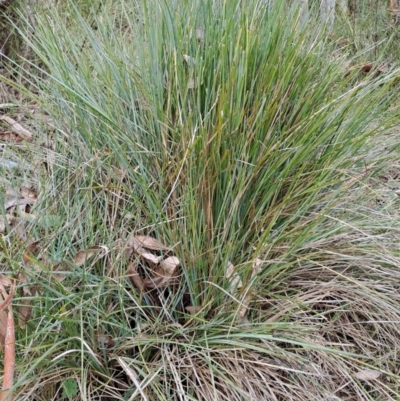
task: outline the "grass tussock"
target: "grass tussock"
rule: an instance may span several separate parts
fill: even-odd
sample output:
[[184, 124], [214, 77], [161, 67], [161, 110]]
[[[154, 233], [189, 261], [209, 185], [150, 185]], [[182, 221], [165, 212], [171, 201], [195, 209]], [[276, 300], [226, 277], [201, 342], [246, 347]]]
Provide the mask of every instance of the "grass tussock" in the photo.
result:
[[[29, 43], [41, 63], [31, 66], [29, 81], [39, 95], [41, 109], [54, 130], [41, 142], [46, 164], [38, 164], [31, 179], [39, 193], [27, 222], [7, 228], [1, 246], [7, 250], [2, 260], [8, 274], [19, 274], [19, 306], [30, 300], [31, 317], [18, 331], [15, 393], [18, 400], [396, 400], [399, 394], [398, 347], [400, 313], [397, 179], [395, 166], [397, 142], [392, 130], [399, 112], [394, 107], [398, 70], [389, 69], [378, 77], [349, 67], [354, 60], [345, 51], [338, 52], [319, 24], [303, 26], [296, 11], [280, 1], [157, 1], [140, 2], [103, 2], [88, 9], [72, 2], [37, 14], [35, 39]], [[24, 175], [17, 171], [13, 179], [20, 183]]]

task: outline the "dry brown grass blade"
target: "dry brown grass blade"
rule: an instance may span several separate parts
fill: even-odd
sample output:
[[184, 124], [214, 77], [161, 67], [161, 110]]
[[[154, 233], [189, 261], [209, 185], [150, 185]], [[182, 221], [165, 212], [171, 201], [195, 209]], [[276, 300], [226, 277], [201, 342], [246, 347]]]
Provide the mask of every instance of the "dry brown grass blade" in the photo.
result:
[[123, 369], [127, 375], [136, 387], [137, 391], [142, 397], [143, 401], [148, 401], [148, 399], [144, 391], [144, 387], [142, 385], [139, 381], [136, 374], [126, 362], [120, 357], [117, 358], [117, 359], [120, 365]]
[[15, 289], [15, 284], [10, 281], [9, 280], [10, 286], [8, 295], [4, 285], [4, 279], [0, 284], [0, 290], [3, 296], [4, 300], [0, 307], [0, 311], [8, 310], [6, 326], [6, 331], [4, 349], [4, 370], [2, 390], [0, 394], [0, 400], [9, 401], [13, 400], [12, 394], [8, 391], [13, 385], [13, 381], [15, 366], [15, 331], [12, 307], [12, 301]]

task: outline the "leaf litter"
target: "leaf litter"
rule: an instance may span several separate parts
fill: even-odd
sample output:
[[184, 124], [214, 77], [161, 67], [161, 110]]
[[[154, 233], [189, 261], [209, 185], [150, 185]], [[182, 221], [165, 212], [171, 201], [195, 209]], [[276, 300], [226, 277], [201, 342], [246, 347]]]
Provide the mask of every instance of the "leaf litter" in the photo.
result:
[[136, 250], [140, 248], [143, 248], [151, 250], [160, 251], [170, 251], [171, 249], [172, 248], [166, 246], [156, 239], [152, 237], [148, 236], [146, 236], [140, 235], [142, 236], [131, 235], [128, 239], [128, 244], [127, 242], [128, 247], [132, 247]]
[[[155, 289], [167, 286], [175, 275], [177, 269], [180, 264], [180, 260], [175, 256], [167, 256], [172, 252], [172, 248], [163, 244], [163, 243], [151, 236], [144, 236], [130, 235], [127, 242], [128, 247], [127, 252], [128, 255], [135, 254], [138, 259], [129, 265], [127, 272], [127, 276], [134, 286], [141, 292], [147, 289]], [[156, 251], [161, 254], [159, 255], [149, 251]]]
[[[179, 276], [178, 270], [181, 265], [181, 261], [173, 252], [173, 247], [166, 245], [154, 237], [143, 235], [131, 235], [127, 238], [126, 255], [132, 257], [126, 271], [126, 276], [137, 290], [141, 293], [146, 292], [150, 294], [155, 291], [158, 293], [165, 288], [176, 283]], [[61, 283], [65, 278], [65, 272], [71, 270], [73, 265], [80, 268], [105, 248], [101, 246], [94, 246], [77, 252], [72, 258], [70, 262], [62, 262], [53, 266], [53, 275]], [[23, 297], [18, 308], [18, 324], [22, 329], [32, 316], [32, 293], [36, 292], [28, 286], [27, 278], [23, 275], [19, 275], [19, 281], [23, 284], [22, 293]], [[243, 282], [236, 267], [229, 261], [226, 272], [226, 277], [230, 279], [232, 291], [238, 291], [243, 292]], [[35, 259], [35, 255], [38, 251], [40, 241], [35, 241], [26, 246], [23, 259], [27, 267]], [[242, 300], [241, 306], [237, 314], [237, 323], [245, 320], [246, 314], [253, 297], [249, 292]], [[185, 303], [182, 311], [194, 316], [202, 310], [203, 306], [193, 306]], [[251, 277], [258, 273], [263, 261], [257, 258], [253, 264]], [[9, 317], [5, 311], [0, 311], [0, 325], [6, 328]], [[25, 190], [20, 192], [28, 199], [36, 201], [36, 195], [34, 191]], [[43, 263], [47, 265], [49, 261], [42, 256]], [[0, 332], [5, 342], [5, 330]], [[153, 297], [149, 299], [162, 299], [157, 296]]]

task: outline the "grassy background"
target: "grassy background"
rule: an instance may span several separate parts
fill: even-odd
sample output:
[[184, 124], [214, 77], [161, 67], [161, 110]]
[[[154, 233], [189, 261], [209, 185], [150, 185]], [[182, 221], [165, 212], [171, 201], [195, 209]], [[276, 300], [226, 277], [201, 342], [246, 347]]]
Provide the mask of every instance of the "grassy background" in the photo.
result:
[[[396, 400], [399, 394], [397, 346], [399, 335], [398, 159], [397, 28], [392, 26], [385, 6], [366, 1], [350, 15], [338, 15], [334, 31], [328, 34], [316, 21], [302, 27], [295, 10], [282, 2], [174, 1], [37, 3], [33, 21], [21, 2], [15, 30], [31, 49], [28, 63], [8, 62], [3, 81], [20, 90], [17, 109], [1, 109], [25, 122], [35, 134], [35, 142], [4, 145], [2, 157], [18, 162], [18, 169], [6, 169], [1, 181], [5, 196], [21, 186], [33, 188], [39, 197], [31, 210], [13, 210], [16, 220], [5, 227], [1, 240], [3, 273], [20, 280], [16, 308], [29, 305], [30, 317], [18, 330], [15, 395], [18, 400], [176, 400]], [[153, 265], [133, 246], [133, 235], [153, 236], [171, 249], [147, 250], [155, 257], [177, 256], [180, 266], [164, 288], [156, 284]], [[128, 279], [133, 270], [149, 283], [144, 289]], [[369, 62], [380, 70], [367, 74], [362, 71]], [[89, 249], [86, 261], [78, 253]]]

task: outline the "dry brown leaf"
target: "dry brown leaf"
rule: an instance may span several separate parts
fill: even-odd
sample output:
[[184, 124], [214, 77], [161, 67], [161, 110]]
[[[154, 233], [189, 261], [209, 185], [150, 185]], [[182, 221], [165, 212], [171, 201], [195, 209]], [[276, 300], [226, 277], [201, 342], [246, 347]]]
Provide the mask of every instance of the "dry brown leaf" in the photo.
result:
[[128, 267], [127, 272], [127, 276], [134, 286], [141, 291], [143, 291], [145, 286], [143, 280], [137, 270], [136, 263], [133, 263]]
[[85, 250], [80, 251], [75, 255], [73, 259], [73, 263], [77, 266], [80, 267], [85, 264], [85, 262], [89, 259], [94, 255], [99, 252], [102, 248], [97, 246], [93, 246]]
[[20, 302], [21, 306], [18, 307], [18, 324], [21, 329], [25, 328], [25, 323], [29, 321], [32, 313], [32, 300], [28, 299], [24, 299]]
[[12, 282], [9, 278], [2, 274], [0, 274], [0, 286], [7, 287], [12, 286]]
[[23, 254], [23, 260], [27, 265], [32, 259], [32, 257], [37, 250], [40, 242], [40, 240], [30, 243], [25, 249], [25, 251]]
[[3, 142], [15, 143], [19, 143], [23, 141], [23, 138], [16, 134], [11, 132], [7, 133], [0, 133], [0, 141]]
[[252, 275], [254, 275], [260, 272], [262, 266], [264, 262], [262, 259], [257, 258], [253, 261], [252, 270]]
[[176, 257], [169, 257], [162, 261], [161, 261], [158, 267], [155, 272], [158, 277], [151, 279], [145, 279], [144, 282], [146, 287], [153, 288], [158, 288], [166, 286], [169, 282], [173, 276], [176, 270], [180, 263], [179, 259]]
[[180, 260], [176, 257], [172, 256], [165, 259], [165, 260], [161, 261], [159, 266], [156, 271], [156, 273], [162, 276], [169, 278], [173, 276], [175, 272], [177, 267], [180, 265]]
[[231, 278], [232, 276], [231, 285], [234, 288], [241, 288], [243, 285], [242, 281], [240, 277], [236, 271], [235, 273], [235, 267], [229, 260], [228, 265], [226, 272], [226, 276], [227, 278]]
[[16, 224], [16, 225], [14, 228], [14, 232], [18, 237], [21, 242], [26, 242], [27, 238], [27, 232], [24, 224]]
[[6, 198], [18, 197], [16, 196], [18, 196], [18, 191], [15, 189], [11, 187], [7, 187], [5, 192]]
[[139, 248], [145, 248], [150, 250], [163, 251], [168, 251], [171, 249], [170, 248], [162, 244], [161, 242], [154, 238], [149, 236], [137, 236], [131, 235], [128, 239], [128, 247], [132, 247], [136, 250]]
[[158, 265], [162, 259], [162, 256], [157, 257], [151, 253], [147, 252], [141, 252], [138, 250], [139, 255], [147, 262], [150, 262], [151, 264]]
[[163, 277], [157, 277], [150, 279], [151, 278], [147, 278], [143, 280], [143, 283], [145, 287], [151, 289], [160, 288], [166, 286], [169, 280]]
[[37, 195], [36, 191], [33, 190], [29, 188], [25, 187], [21, 187], [19, 191], [22, 196], [27, 199], [31, 199], [35, 201], [37, 200]]
[[22, 292], [24, 296], [32, 296], [32, 292], [30, 286], [29, 288], [28, 281], [26, 275], [20, 272], [19, 274], [18, 272], [18, 279], [21, 284], [24, 284], [22, 288]]
[[365, 369], [358, 372], [354, 375], [357, 379], [367, 381], [375, 380], [379, 378], [381, 376], [381, 372], [374, 370], [369, 369]]
[[38, 240], [33, 242], [32, 242], [28, 244], [25, 250], [26, 252], [30, 253], [34, 253], [38, 248], [38, 246], [40, 242], [40, 240]]
[[[32, 312], [32, 299], [22, 299], [21, 304], [18, 308], [18, 320], [19, 326], [22, 330], [25, 326], [25, 323], [30, 319]], [[27, 277], [23, 273], [19, 273], [18, 275], [19, 283], [24, 284], [22, 287], [22, 292], [24, 297], [32, 296], [32, 293], [28, 283]]]
[[21, 198], [16, 197], [11, 199], [10, 199], [5, 202], [4, 207], [7, 210], [15, 206], [22, 206], [31, 205], [35, 203], [35, 200], [26, 198], [21, 199]]
[[33, 140], [33, 136], [31, 132], [29, 131], [16, 121], [10, 117], [8, 116], [0, 116], [0, 120], [2, 120], [9, 124], [13, 132], [14, 132], [22, 138], [28, 141], [32, 141]]
[[234, 271], [234, 265], [229, 261], [228, 260], [228, 264], [226, 272], [226, 277], [229, 278], [233, 275]]
[[53, 267], [53, 275], [56, 280], [61, 283], [66, 279], [66, 275], [64, 273], [69, 271], [72, 269], [65, 263], [59, 263]]
[[184, 308], [186, 309], [185, 310], [191, 314], [191, 315], [195, 315], [196, 314], [202, 310], [202, 306], [188, 306]]
[[374, 63], [366, 63], [368, 64], [364, 64], [361, 68], [361, 71], [366, 72], [370, 72], [374, 65], [372, 64]]

